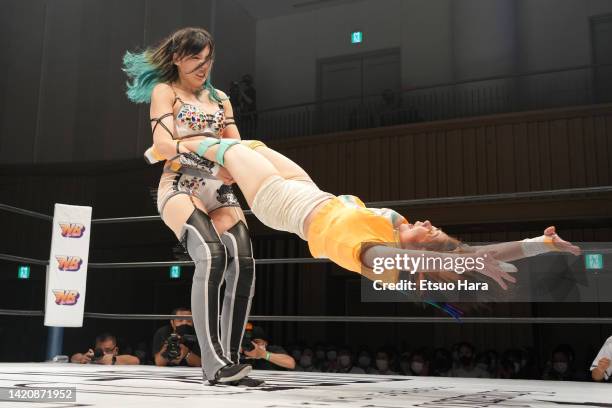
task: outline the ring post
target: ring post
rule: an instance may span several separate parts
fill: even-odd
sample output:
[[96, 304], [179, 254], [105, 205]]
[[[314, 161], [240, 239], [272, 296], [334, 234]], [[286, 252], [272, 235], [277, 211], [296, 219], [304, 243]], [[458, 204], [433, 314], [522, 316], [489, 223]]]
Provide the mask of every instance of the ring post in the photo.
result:
[[62, 354], [63, 344], [63, 340], [64, 328], [51, 326], [48, 329], [47, 345], [46, 352], [46, 361], [50, 361], [56, 356]]

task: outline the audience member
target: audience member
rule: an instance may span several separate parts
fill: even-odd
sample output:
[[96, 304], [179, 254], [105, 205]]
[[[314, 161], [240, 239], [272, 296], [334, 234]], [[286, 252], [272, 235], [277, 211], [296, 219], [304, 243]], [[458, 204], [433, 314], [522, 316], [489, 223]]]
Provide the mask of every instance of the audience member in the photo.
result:
[[107, 365], [135, 365], [140, 364], [139, 359], [135, 356], [127, 354], [119, 354], [119, 349], [117, 345], [117, 340], [115, 336], [109, 333], [104, 333], [96, 337], [94, 349], [90, 349], [84, 353], [75, 353], [71, 358], [71, 363], [90, 364], [88, 363]]
[[[169, 325], [165, 325], [157, 330], [153, 338], [152, 351], [155, 365], [160, 366], [176, 366], [180, 365], [184, 366], [201, 367], [200, 350], [191, 319], [186, 319], [176, 318], [171, 320]], [[188, 308], [177, 308], [172, 311], [172, 315], [182, 316], [191, 315], [191, 310]]]

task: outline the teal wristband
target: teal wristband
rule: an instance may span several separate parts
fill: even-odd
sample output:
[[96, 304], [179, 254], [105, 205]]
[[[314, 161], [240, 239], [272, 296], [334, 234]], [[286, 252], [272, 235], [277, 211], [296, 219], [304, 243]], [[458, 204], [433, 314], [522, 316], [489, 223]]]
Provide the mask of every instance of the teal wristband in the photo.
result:
[[268, 361], [269, 361], [271, 356], [270, 353], [271, 352], [266, 352], [266, 357], [264, 358]]
[[204, 157], [204, 155], [209, 148], [214, 145], [219, 144], [219, 140], [210, 138], [204, 140], [199, 144], [196, 152], [200, 157]]
[[220, 142], [219, 147], [216, 154], [216, 162], [220, 164], [222, 166], [224, 166], [224, 155], [227, 150], [228, 149], [232, 146], [236, 144], [240, 143], [240, 141], [235, 139], [222, 139]]

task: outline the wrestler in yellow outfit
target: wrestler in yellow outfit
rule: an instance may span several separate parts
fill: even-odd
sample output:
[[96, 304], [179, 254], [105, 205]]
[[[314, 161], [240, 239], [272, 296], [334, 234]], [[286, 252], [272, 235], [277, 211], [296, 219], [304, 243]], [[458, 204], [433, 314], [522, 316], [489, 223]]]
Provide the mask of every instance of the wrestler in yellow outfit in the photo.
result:
[[398, 229], [400, 225], [409, 222], [402, 216], [391, 209], [376, 209], [366, 208], [364, 203], [356, 196], [344, 195], [332, 199], [318, 211], [311, 222], [308, 231], [308, 243], [311, 254], [317, 258], [327, 257], [337, 264], [346, 269], [362, 274], [365, 270], [360, 258], [363, 243], [399, 244]]

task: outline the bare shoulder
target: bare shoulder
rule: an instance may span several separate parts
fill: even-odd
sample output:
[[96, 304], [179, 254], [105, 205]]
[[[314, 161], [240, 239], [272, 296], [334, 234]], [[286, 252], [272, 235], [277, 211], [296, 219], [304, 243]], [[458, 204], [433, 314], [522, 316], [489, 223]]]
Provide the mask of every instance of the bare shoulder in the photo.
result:
[[224, 108], [227, 113], [232, 113], [233, 111], [230, 99], [227, 95], [227, 94], [220, 90], [216, 89], [216, 92], [218, 96], [221, 100], [221, 102]]
[[222, 100], [224, 103], [227, 100], [229, 100], [229, 98], [226, 93], [225, 94], [222, 90], [216, 89], [215, 90], [217, 94]]
[[174, 92], [172, 88], [169, 84], [165, 83], [158, 83], [153, 87], [151, 98], [159, 100], [172, 100], [174, 96]]

